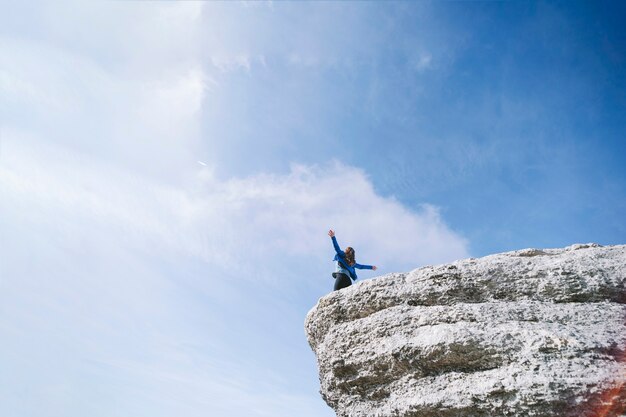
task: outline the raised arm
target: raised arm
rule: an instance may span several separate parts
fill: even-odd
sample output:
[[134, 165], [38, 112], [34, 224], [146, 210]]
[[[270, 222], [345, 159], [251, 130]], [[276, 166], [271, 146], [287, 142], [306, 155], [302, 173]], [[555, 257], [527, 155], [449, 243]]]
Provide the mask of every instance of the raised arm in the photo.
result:
[[337, 253], [340, 257], [345, 257], [345, 253], [341, 250], [336, 239], [335, 234], [333, 230], [329, 230], [328, 235], [331, 237], [333, 245]]
[[376, 266], [372, 265], [363, 265], [356, 263], [355, 262], [354, 268], [361, 269], [367, 269], [376, 270], [377, 268]]

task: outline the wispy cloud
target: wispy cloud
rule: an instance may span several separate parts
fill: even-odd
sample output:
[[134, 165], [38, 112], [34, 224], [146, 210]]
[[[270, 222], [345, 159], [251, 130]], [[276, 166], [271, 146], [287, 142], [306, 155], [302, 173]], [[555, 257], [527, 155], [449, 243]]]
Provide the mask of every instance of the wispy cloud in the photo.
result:
[[[244, 145], [267, 140], [246, 117], [234, 117], [232, 122], [202, 127], [245, 105], [232, 90], [248, 94], [238, 81], [296, 56], [297, 66], [328, 65], [343, 59], [343, 51], [355, 47], [361, 56], [369, 50], [358, 34], [350, 36], [351, 13], [333, 13], [333, 26], [314, 42], [292, 17], [302, 15], [290, 5], [263, 8], [187, 2], [183, 3], [101, 3], [89, 8], [47, 5], [39, 17], [41, 32], [22, 34], [23, 26], [0, 38], [0, 91], [3, 97], [0, 142], [0, 302], [1, 362], [0, 391], [29, 397], [26, 405], [17, 400], [0, 404], [1, 414], [41, 415], [46, 412], [68, 415], [207, 415], [322, 415], [327, 410], [317, 396], [313, 361], [302, 334], [302, 317], [317, 297], [331, 289], [332, 249], [326, 230], [334, 227], [341, 244], [356, 246], [358, 261], [377, 264], [382, 272], [402, 270], [468, 256], [467, 241], [448, 226], [436, 207], [425, 204], [418, 211], [377, 193], [366, 171], [338, 161], [315, 164], [294, 164], [284, 172], [263, 168], [242, 175], [217, 175], [216, 162], [221, 155], [207, 152], [225, 131], [244, 124]], [[309, 127], [308, 115], [291, 108], [303, 85], [296, 77], [287, 84], [292, 96], [275, 98], [281, 105], [275, 113], [293, 117], [293, 122], [270, 120], [284, 131]], [[313, 17], [305, 22], [312, 31], [329, 14], [309, 5]], [[288, 25], [269, 32], [265, 16]], [[243, 146], [234, 148], [237, 154], [254, 152]], [[361, 279], [373, 277], [372, 271], [363, 271]]]
[[416, 69], [421, 72], [426, 70], [430, 68], [432, 64], [432, 55], [429, 53], [423, 53], [421, 54], [420, 54], [418, 59], [415, 65]]
[[[181, 164], [187, 164], [197, 143], [200, 125], [199, 112], [205, 96], [216, 83], [203, 69], [195, 47], [194, 28], [198, 27], [202, 8], [195, 3], [175, 5], [165, 4], [148, 7], [135, 3], [119, 11], [120, 4], [110, 3], [111, 8], [96, 4], [93, 8], [59, 8], [44, 14], [48, 19], [40, 23], [48, 36], [0, 36], [3, 53], [0, 57], [0, 88], [6, 108], [1, 115], [4, 127], [22, 129], [50, 144], [59, 144], [142, 173], [164, 178], [180, 178]], [[137, 28], [153, 24], [159, 31], [141, 31]], [[112, 35], [103, 39], [94, 27]], [[66, 21], [65, 25], [57, 26], [57, 20]]]
[[340, 236], [360, 244], [367, 256], [393, 268], [446, 261], [467, 255], [466, 241], [446, 226], [435, 207], [425, 206], [421, 212], [412, 212], [393, 199], [379, 196], [363, 171], [337, 163], [321, 166], [294, 165], [288, 175], [260, 174], [245, 178], [217, 179], [208, 166], [198, 166], [196, 175], [184, 188], [165, 185], [83, 156], [79, 156], [39, 143], [30, 142], [23, 136], [5, 131], [0, 180], [4, 194], [12, 201], [20, 201], [56, 218], [68, 219], [67, 228], [77, 227], [86, 234], [96, 224], [102, 227], [128, 231], [129, 244], [155, 248], [199, 257], [207, 261], [228, 265], [243, 249], [258, 261], [278, 253], [303, 254], [324, 252], [328, 246], [318, 238], [329, 227], [336, 228]]
[[[250, 309], [262, 308], [269, 299], [277, 309], [283, 296], [313, 277], [328, 275], [332, 250], [325, 230], [334, 227], [342, 243], [356, 245], [359, 261], [380, 265], [382, 273], [467, 256], [466, 241], [447, 227], [435, 208], [427, 206], [418, 213], [409, 210], [393, 199], [378, 196], [363, 171], [337, 163], [320, 166], [294, 165], [288, 174], [260, 174], [243, 178], [220, 179], [213, 176], [209, 167], [198, 166], [196, 176], [183, 186], [171, 186], [102, 161], [5, 130], [0, 168], [0, 210], [3, 245], [2, 311], [0, 327], [15, 340], [3, 346], [3, 357], [17, 360], [19, 341], [46, 337], [49, 345], [43, 352], [35, 342], [26, 350], [42, 365], [50, 360], [64, 367], [66, 396], [81, 396], [90, 386], [79, 387], [76, 382], [87, 375], [99, 384], [112, 378], [122, 383], [108, 395], [147, 398], [177, 411], [195, 403], [195, 409], [216, 412], [237, 406], [244, 415], [246, 406], [260, 410], [255, 415], [287, 415], [302, 406], [298, 393], [290, 393], [284, 381], [255, 381], [266, 369], [254, 356], [268, 354], [260, 351], [247, 358], [257, 369], [243, 368], [225, 354], [245, 354], [247, 347], [223, 340], [233, 326], [258, 342], [269, 337], [266, 320], [276, 320], [273, 311], [263, 309], [262, 327], [231, 317], [226, 325], [220, 318], [227, 306], [245, 317]], [[314, 285], [325, 292], [330, 283], [328, 278]], [[270, 292], [251, 292], [249, 285], [267, 287]], [[82, 361], [94, 361], [100, 364], [95, 372]], [[196, 398], [200, 393], [213, 399], [205, 404]], [[202, 350], [175, 345], [184, 340]], [[119, 399], [129, 411], [135, 407], [125, 399]], [[46, 375], [41, 384], [53, 384]], [[50, 404], [47, 399], [37, 396], [42, 404]], [[200, 264], [200, 277], [193, 269]], [[26, 263], [33, 256], [38, 262]], [[300, 278], [294, 282], [294, 270]]]

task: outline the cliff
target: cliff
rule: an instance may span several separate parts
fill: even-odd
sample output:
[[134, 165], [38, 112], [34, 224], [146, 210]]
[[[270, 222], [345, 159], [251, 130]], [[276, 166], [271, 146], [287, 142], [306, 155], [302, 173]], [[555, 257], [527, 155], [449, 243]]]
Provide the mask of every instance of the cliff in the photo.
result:
[[565, 416], [588, 417], [620, 416], [626, 409], [626, 367], [624, 354], [626, 347], [626, 245], [606, 247], [590, 244], [572, 246], [562, 249], [528, 249], [422, 268], [406, 273], [388, 274], [324, 296], [307, 315], [305, 329], [309, 343], [317, 357], [322, 397], [339, 417]]

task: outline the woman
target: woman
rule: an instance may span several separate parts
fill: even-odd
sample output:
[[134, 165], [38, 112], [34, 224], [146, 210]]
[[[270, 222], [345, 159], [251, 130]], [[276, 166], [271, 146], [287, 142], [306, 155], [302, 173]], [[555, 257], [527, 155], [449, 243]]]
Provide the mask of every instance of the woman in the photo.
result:
[[338, 244], [333, 230], [329, 230], [328, 234], [331, 238], [336, 252], [334, 259], [336, 262], [336, 271], [332, 274], [335, 279], [334, 289], [335, 291], [352, 285], [352, 280], [358, 279], [354, 268], [363, 269], [369, 269], [376, 270], [377, 266], [361, 265], [355, 262], [355, 250], [351, 247], [346, 247], [345, 251], [341, 250]]

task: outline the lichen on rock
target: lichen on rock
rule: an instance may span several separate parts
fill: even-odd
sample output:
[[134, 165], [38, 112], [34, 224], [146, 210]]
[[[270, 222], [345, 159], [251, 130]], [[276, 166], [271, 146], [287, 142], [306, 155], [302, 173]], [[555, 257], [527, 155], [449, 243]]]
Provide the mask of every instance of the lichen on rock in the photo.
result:
[[561, 249], [528, 249], [422, 268], [406, 273], [388, 274], [324, 296], [306, 317], [305, 328], [309, 344], [317, 356], [322, 397], [340, 417], [531, 416], [614, 417], [626, 411], [626, 324], [626, 246], [602, 247], [596, 244], [580, 244]]

